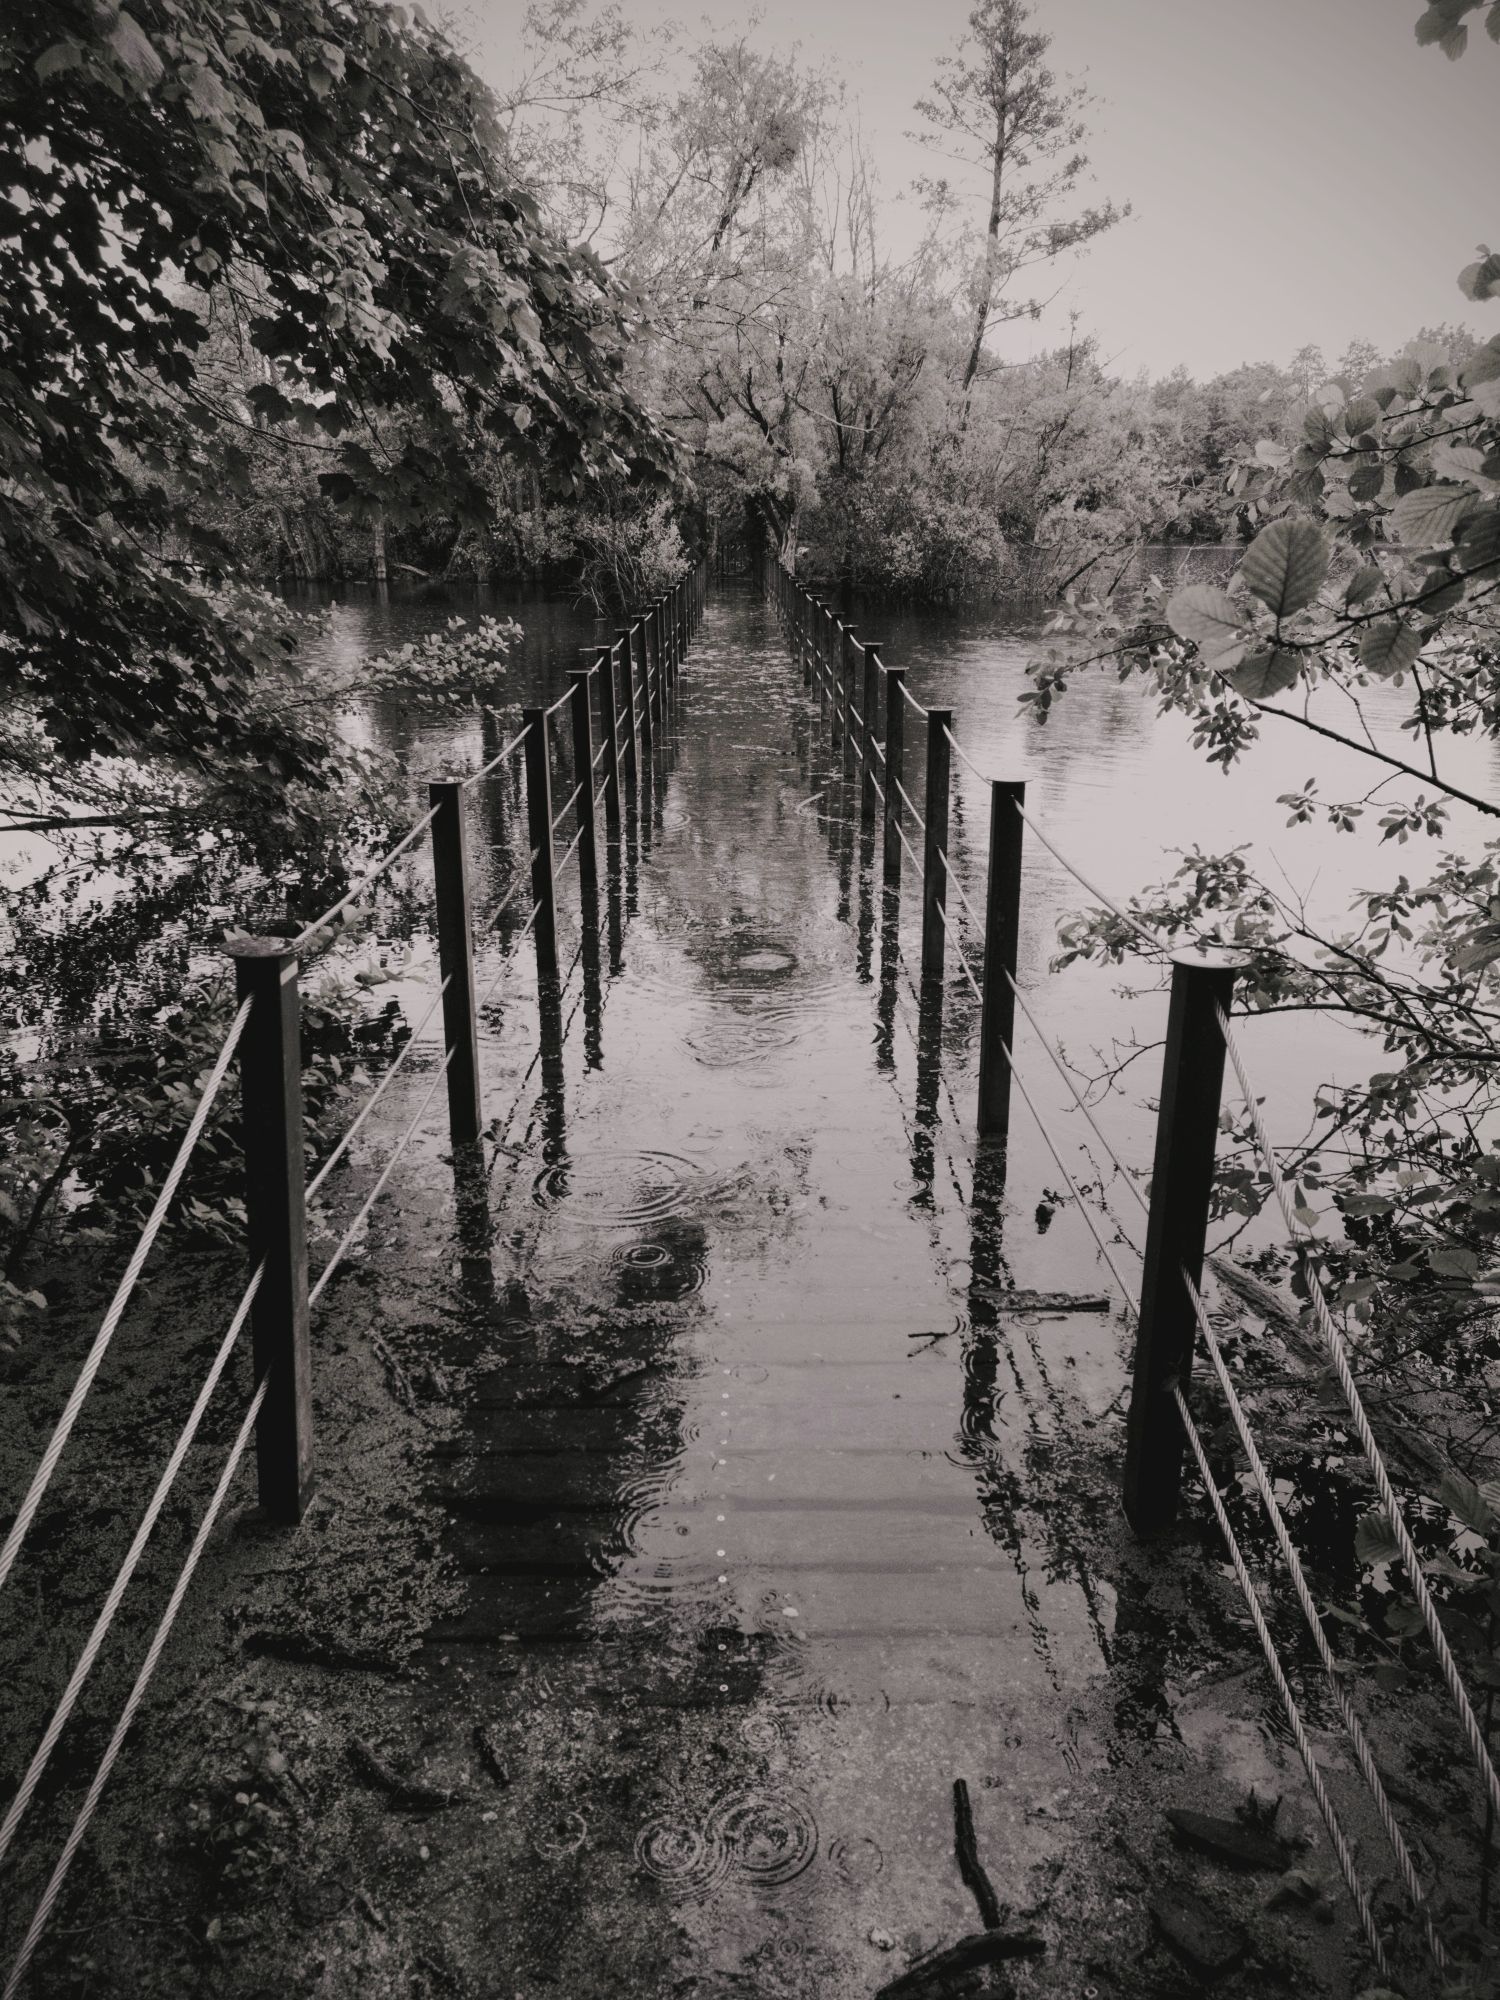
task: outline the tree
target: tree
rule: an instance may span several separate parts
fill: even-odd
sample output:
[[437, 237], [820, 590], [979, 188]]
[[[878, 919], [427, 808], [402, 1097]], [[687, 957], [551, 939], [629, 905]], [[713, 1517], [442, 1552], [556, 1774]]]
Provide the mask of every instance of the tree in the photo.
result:
[[[917, 135], [925, 144], [983, 172], [988, 183], [988, 209], [983, 258], [972, 288], [973, 331], [961, 383], [966, 394], [979, 371], [986, 335], [991, 325], [1040, 312], [1038, 301], [1007, 298], [1008, 287], [1019, 274], [1082, 246], [1130, 213], [1109, 202], [1069, 216], [1062, 213], [1086, 174], [1084, 110], [1090, 100], [1084, 88], [1061, 86], [1044, 61], [1052, 38], [1029, 28], [1033, 10], [1026, 0], [982, 0], [969, 16], [968, 30], [957, 55], [940, 59], [938, 76], [930, 94], [917, 103], [928, 129]], [[945, 181], [930, 190], [941, 206], [952, 199]]]
[[[601, 474], [664, 477], [670, 449], [622, 383], [630, 317], [593, 256], [565, 250], [541, 224], [534, 202], [501, 166], [493, 100], [443, 37], [403, 10], [350, 0], [143, 0], [132, 13], [103, 0], [45, 0], [9, 13], [0, 44], [0, 352], [0, 697], [71, 761], [115, 752], [238, 773], [273, 808], [289, 774], [318, 775], [328, 755], [319, 737], [257, 709], [253, 683], [292, 643], [288, 625], [264, 604], [223, 600], [235, 553], [205, 522], [204, 496], [255, 490], [268, 452], [287, 466], [314, 465], [320, 491], [357, 516], [402, 521], [440, 504], [462, 519], [482, 518], [488, 502], [476, 465], [482, 444], [536, 467], [552, 490], [578, 493]], [[228, 323], [256, 367], [242, 393], [225, 393], [200, 364], [216, 329]]]
[[[1311, 1236], [1303, 1254], [1321, 1269], [1334, 1301], [1356, 1320], [1367, 1366], [1398, 1390], [1492, 1380], [1500, 1264], [1500, 804], [1454, 772], [1453, 746], [1465, 736], [1500, 740], [1500, 333], [1480, 345], [1466, 334], [1450, 346], [1418, 342], [1362, 379], [1319, 384], [1292, 437], [1262, 438], [1232, 469], [1222, 504], [1254, 532], [1228, 588], [1203, 585], [1070, 609], [1058, 623], [1065, 643], [1035, 667], [1026, 701], [1042, 716], [1086, 659], [1105, 660], [1190, 719], [1196, 744], [1227, 770], [1250, 752], [1263, 727], [1302, 735], [1313, 758], [1329, 741], [1364, 760], [1371, 783], [1358, 797], [1326, 799], [1316, 773], [1282, 800], [1292, 826], [1321, 820], [1343, 834], [1397, 843], [1448, 841], [1433, 862], [1359, 898], [1349, 913], [1319, 911], [1258, 874], [1247, 852], [1188, 851], [1174, 879], [1133, 899], [1132, 909], [1159, 938], [1220, 937], [1252, 954], [1239, 1003], [1253, 1012], [1325, 1012], [1366, 1030], [1380, 1050], [1367, 1079], [1320, 1088], [1304, 1142], [1282, 1156]], [[1115, 913], [1091, 911], [1065, 927], [1065, 954], [1121, 959], [1141, 941]], [[1250, 1217], [1271, 1192], [1253, 1148], [1231, 1154], [1220, 1175], [1224, 1207]], [[1421, 17], [1417, 38], [1461, 55], [1470, 0], [1443, 0]], [[1376, 686], [1402, 692], [1406, 743], [1375, 727], [1365, 704]], [[1485, 296], [1484, 256], [1459, 281], [1471, 300]], [[1500, 41], [1500, 6], [1490, 5], [1485, 24]], [[1470, 1441], [1481, 1468], [1487, 1424]], [[1076, 636], [1088, 636], [1090, 653], [1069, 656]]]

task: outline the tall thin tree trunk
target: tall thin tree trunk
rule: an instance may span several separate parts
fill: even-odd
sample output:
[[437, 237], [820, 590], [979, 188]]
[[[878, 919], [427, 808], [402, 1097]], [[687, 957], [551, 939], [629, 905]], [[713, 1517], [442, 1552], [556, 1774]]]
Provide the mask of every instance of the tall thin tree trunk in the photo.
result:
[[1008, 82], [1008, 63], [1000, 64], [1000, 83], [993, 154], [992, 193], [987, 233], [983, 289], [976, 313], [975, 332], [962, 383], [967, 418], [968, 396], [979, 367], [992, 304], [999, 259], [999, 237], [1001, 221], [1001, 204], [1006, 157], [1006, 89]]
[[372, 525], [372, 545], [374, 576], [376, 583], [383, 586], [387, 583], [387, 562], [385, 520], [383, 508], [376, 511]]

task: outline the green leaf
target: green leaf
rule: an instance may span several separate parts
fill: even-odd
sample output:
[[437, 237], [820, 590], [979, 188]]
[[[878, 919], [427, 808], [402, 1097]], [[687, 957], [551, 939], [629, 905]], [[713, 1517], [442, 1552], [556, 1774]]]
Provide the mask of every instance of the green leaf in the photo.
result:
[[1348, 488], [1351, 497], [1360, 502], [1374, 500], [1383, 488], [1385, 476], [1384, 469], [1381, 465], [1361, 465], [1352, 472], [1349, 479]]
[[1166, 615], [1169, 624], [1178, 637], [1198, 645], [1208, 659], [1222, 668], [1231, 657], [1237, 662], [1253, 635], [1246, 622], [1242, 609], [1221, 588], [1201, 583], [1176, 591], [1168, 604]]
[[1443, 615], [1462, 601], [1465, 593], [1464, 578], [1451, 576], [1446, 570], [1435, 573], [1420, 593], [1417, 608], [1425, 615], [1435, 617]]
[[1438, 1275], [1450, 1277], [1469, 1278], [1478, 1277], [1481, 1263], [1475, 1253], [1460, 1246], [1440, 1246], [1428, 1251], [1428, 1266]]
[[108, 46], [121, 64], [146, 84], [154, 83], [163, 73], [163, 63], [153, 44], [130, 14], [122, 10], [115, 19], [107, 37]]
[[1495, 1523], [1495, 1517], [1475, 1482], [1456, 1468], [1449, 1466], [1442, 1476], [1437, 1497], [1453, 1516], [1464, 1526], [1481, 1535], [1488, 1536]]
[[1239, 572], [1247, 587], [1280, 619], [1312, 603], [1326, 575], [1329, 559], [1329, 545], [1323, 529], [1307, 517], [1287, 517], [1272, 523], [1251, 543]]
[[1381, 677], [1389, 677], [1409, 669], [1421, 653], [1422, 641], [1418, 634], [1399, 620], [1391, 619], [1371, 625], [1360, 638], [1359, 651], [1361, 662], [1369, 671]]
[[51, 45], [36, 58], [34, 68], [39, 79], [45, 80], [51, 76], [80, 66], [83, 60], [83, 51], [80, 43], [65, 39]]
[[1367, 565], [1356, 571], [1345, 587], [1345, 604], [1351, 608], [1365, 602], [1380, 592], [1384, 584], [1383, 573], [1377, 565]]
[[1295, 684], [1301, 672], [1301, 662], [1297, 655], [1278, 648], [1262, 647], [1253, 652], [1228, 677], [1235, 691], [1247, 699], [1255, 701], [1267, 700]]
[[1462, 269], [1458, 279], [1459, 287], [1465, 296], [1477, 302], [1493, 296], [1500, 288], [1500, 256], [1481, 246], [1481, 257]]
[[1402, 542], [1423, 547], [1450, 542], [1459, 526], [1478, 502], [1474, 489], [1466, 485], [1439, 483], [1415, 489], [1398, 500], [1389, 517], [1390, 526]]
[[1466, 522], [1459, 537], [1453, 563], [1467, 575], [1492, 576], [1500, 572], [1500, 506], [1491, 506]]
[[1367, 1566], [1374, 1567], [1397, 1559], [1400, 1552], [1390, 1525], [1384, 1513], [1377, 1509], [1362, 1516], [1356, 1526], [1355, 1537], [1355, 1552], [1358, 1561]]

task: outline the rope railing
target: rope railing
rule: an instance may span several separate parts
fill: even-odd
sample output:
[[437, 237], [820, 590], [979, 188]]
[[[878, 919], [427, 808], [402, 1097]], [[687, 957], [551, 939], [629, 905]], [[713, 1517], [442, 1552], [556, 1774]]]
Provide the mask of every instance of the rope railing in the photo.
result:
[[1423, 1924], [1429, 1950], [1440, 1971], [1446, 1966], [1446, 1955], [1410, 1855], [1381, 1780], [1369, 1743], [1349, 1700], [1340, 1666], [1334, 1655], [1274, 1490], [1254, 1439], [1248, 1419], [1197, 1286], [1188, 1272], [1181, 1273], [1192, 1304], [1195, 1319], [1264, 1508], [1327, 1680], [1330, 1691], [1395, 1858], [1406, 1891]]
[[14, 2000], [59, 1896], [67, 1874], [97, 1809], [102, 1793], [126, 1740], [167, 1641], [264, 1404], [270, 1377], [267, 1373], [256, 1388], [217, 1483], [115, 1727], [8, 1974], [0, 2000]]
[[301, 952], [339, 916], [369, 890], [433, 823], [440, 809], [435, 805], [362, 876], [355, 882], [342, 898], [304, 929], [292, 942], [290, 949]]
[[[1413, 1543], [1353, 1375], [1346, 1344], [1333, 1319], [1314, 1260], [1303, 1257], [1301, 1267], [1313, 1313], [1330, 1358], [1411, 1588], [1463, 1731], [1491, 1804], [1500, 1812], [1500, 1784], [1490, 1752], [1428, 1588], [1421, 1559]], [[1244, 1100], [1257, 1146], [1291, 1243], [1305, 1245], [1271, 1140], [1226, 1011], [1219, 1006], [1216, 1015]]]
[[405, 1043], [348, 1129], [308, 1183], [305, 1190], [305, 1201], [311, 1203], [340, 1160], [346, 1154], [363, 1127], [420, 1044], [421, 1035], [440, 1007], [453, 978], [451, 974], [442, 981], [432, 1002], [418, 1023], [412, 1027]]
[[924, 719], [929, 714], [929, 710], [914, 697], [905, 683], [903, 680], [897, 684], [902, 698], [915, 714]]
[[953, 752], [972, 774], [982, 782], [987, 784], [991, 781], [965, 749], [951, 728], [945, 726], [943, 732]]
[[386, 1165], [308, 1291], [308, 1307], [314, 1306], [327, 1287], [418, 1128], [432, 1099], [443, 1083], [456, 1051], [449, 1046], [431, 1084], [418, 1105], [416, 1111], [388, 1159]]
[[246, 998], [235, 1015], [181, 1142], [81, 1369], [0, 1550], [0, 1590], [4, 1587], [60, 1458], [153, 1247], [249, 1019], [251, 1002]]
[[[1195, 1269], [1162, 1266], [1171, 1243], [1188, 1243], [1208, 1215], [1211, 1180], [1187, 1186], [1182, 1161], [1213, 1156], [1223, 1064], [1203, 1057], [1203, 1023], [1215, 1021], [1250, 1113], [1252, 1130], [1291, 1241], [1305, 1245], [1229, 1019], [1228, 1002], [1240, 961], [1233, 954], [1179, 953], [1172, 961], [1172, 1015], [1150, 1200], [1127, 1170], [1016, 979], [1021, 827], [1031, 830], [1058, 865], [1157, 954], [1171, 956], [1171, 947], [1099, 887], [1026, 813], [1023, 786], [990, 780], [950, 727], [947, 712], [923, 709], [898, 677], [894, 683], [909, 708], [941, 722], [927, 733], [927, 785], [934, 823], [929, 829], [904, 784], [887, 679], [887, 738], [897, 755], [883, 757], [892, 785], [886, 812], [887, 870], [906, 859], [925, 889], [922, 1006], [945, 952], [930, 953], [929, 928], [957, 954], [957, 971], [981, 1005], [981, 1137], [985, 1129], [985, 1065], [993, 1058], [1002, 1074], [1002, 1105], [1015, 1086], [1126, 1307], [1136, 1318], [1136, 1367], [1125, 1466], [1126, 1513], [1143, 1532], [1166, 1524], [1175, 1505], [1184, 1442], [1202, 1480], [1319, 1811], [1379, 1973], [1389, 1978], [1388, 1962], [1353, 1851], [1327, 1794], [1286, 1669], [1275, 1645], [1187, 1401], [1193, 1335], [1201, 1337], [1355, 1757], [1435, 1966], [1448, 1963], [1429, 1904], [1331, 1647], [1250, 1424], [1200, 1295]], [[1493, 1810], [1500, 1810], [1494, 1767], [1369, 1424], [1314, 1262], [1304, 1259], [1311, 1308], [1331, 1358], [1442, 1673]], [[1024, 1016], [1112, 1169], [1150, 1223], [1144, 1254], [1120, 1225], [1100, 1187], [1097, 1204], [1086, 1200], [1013, 1055], [1014, 1008]], [[983, 918], [948, 848], [948, 754], [991, 790], [991, 880]], [[977, 975], [944, 898], [948, 887], [984, 945], [984, 980]], [[1128, 1284], [1102, 1225], [1105, 1218], [1144, 1265], [1140, 1291]], [[852, 695], [831, 676], [835, 723], [851, 734]], [[907, 838], [898, 799], [923, 830], [925, 860]], [[1189, 1314], [1190, 1335], [1183, 1340], [1172, 1283]], [[1177, 1443], [1165, 1449], [1160, 1410], [1175, 1428]], [[823, 662], [814, 649], [814, 679], [823, 687]], [[1157, 1202], [1167, 1205], [1168, 1220], [1158, 1226]]]
[[0, 1862], [4, 1859], [118, 1611], [247, 1318], [264, 1273], [263, 1263], [251, 1278], [173, 1448], [110, 1589], [39, 1744], [0, 1824]]
[[555, 834], [558, 827], [581, 796], [585, 788], [584, 781], [580, 780], [575, 786], [568, 798], [552, 819], [551, 824], [551, 829]]
[[1020, 820], [1062, 867], [1078, 881], [1098, 902], [1131, 928], [1157, 953], [1165, 953], [1169, 948], [1144, 924], [1101, 890], [1059, 849], [1020, 804], [1016, 803], [1014, 808]]
[[1149, 1206], [1133, 1175], [1126, 1169], [1095, 1119], [1091, 1109], [1077, 1088], [1060, 1054], [1042, 1029], [1023, 992], [1007, 969], [1004, 974], [1008, 987], [1048, 1056], [1111, 1162], [1143, 1213], [1149, 1215]]
[[896, 779], [896, 788], [909, 813], [919, 829], [925, 834], [926, 828], [924, 818], [915, 805], [901, 780]]
[[[274, 1275], [273, 1319], [285, 1356], [272, 1349], [115, 1727], [5, 1980], [3, 2000], [17, 1994], [145, 1695], [252, 1434], [276, 1411], [271, 1456], [290, 1447], [298, 1465], [288, 1487], [285, 1460], [267, 1489], [267, 1438], [262, 1428], [261, 1497], [274, 1519], [300, 1519], [307, 1470], [296, 1444], [300, 1389], [281, 1390], [268, 1410], [268, 1390], [305, 1370], [306, 1316], [323, 1298], [447, 1080], [457, 1154], [462, 1068], [456, 1061], [465, 1048], [477, 1104], [474, 956], [460, 796], [525, 747], [534, 830], [530, 848], [531, 908], [514, 936], [536, 929], [540, 968], [543, 949], [539, 918], [548, 916], [548, 951], [555, 951], [553, 883], [593, 828], [601, 800], [615, 813], [619, 774], [609, 765], [597, 790], [591, 782], [610, 744], [590, 752], [591, 719], [575, 706], [572, 760], [581, 773], [560, 813], [535, 829], [535, 798], [547, 792], [548, 721], [573, 700], [580, 681], [468, 776], [434, 787], [434, 803], [330, 908], [285, 946], [268, 939], [236, 953], [242, 998], [163, 1183], [0, 1551], [0, 1587], [7, 1581], [178, 1189], [234, 1056], [240, 1052], [247, 1117], [247, 1204], [252, 1244], [291, 1227], [284, 1206], [286, 1194], [306, 1212], [425, 1040], [426, 1030], [441, 1008], [446, 1027], [441, 1061], [377, 1176], [309, 1287], [299, 1231], [259, 1258], [19, 1786], [0, 1820], [0, 1861], [10, 1850], [115, 1621], [244, 1327], [254, 1312], [259, 1356], [262, 1310]], [[290, 1187], [257, 1191], [253, 1162], [295, 1161], [302, 1144], [296, 990], [297, 954], [377, 882], [431, 828], [441, 980], [423, 1014], [337, 1144], [309, 1180], [294, 1165]], [[697, 621], [702, 573], [664, 599], [660, 624], [647, 627], [644, 693], [665, 712], [667, 691]], [[576, 806], [578, 828], [555, 868], [551, 865], [551, 834]], [[580, 884], [587, 933], [589, 898], [598, 923], [597, 882], [592, 869]], [[487, 920], [497, 920], [528, 883], [519, 872]], [[505, 959], [478, 1005], [486, 1005], [509, 967]], [[534, 769], [533, 721], [542, 732], [540, 774]], [[548, 1032], [544, 1013], [543, 1038], [525, 1075], [541, 1060]], [[559, 1032], [564, 1043], [582, 995]], [[581, 939], [568, 974], [586, 957]]]
[[1282, 1706], [1311, 1790], [1350, 1895], [1355, 1904], [1370, 1952], [1382, 1977], [1389, 1977], [1388, 1961], [1349, 1844], [1328, 1795], [1297, 1702], [1288, 1681], [1218, 1487], [1213, 1478], [1204, 1446], [1179, 1385], [1174, 1382], [1170, 1391], [1201, 1480], [1214, 1512], [1239, 1586]]
[[486, 779], [505, 761], [523, 746], [530, 725], [527, 725], [480, 768], [460, 781], [463, 789], [467, 788]]

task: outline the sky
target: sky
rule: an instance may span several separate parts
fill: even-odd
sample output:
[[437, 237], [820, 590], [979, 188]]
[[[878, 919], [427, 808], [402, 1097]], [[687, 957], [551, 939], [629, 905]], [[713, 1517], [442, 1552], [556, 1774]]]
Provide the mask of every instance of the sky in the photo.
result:
[[[1074, 311], [1118, 372], [1164, 374], [1180, 363], [1201, 377], [1316, 343], [1331, 361], [1357, 336], [1393, 351], [1423, 326], [1460, 322], [1485, 336], [1500, 330], [1500, 302], [1471, 306], [1454, 282], [1480, 240], [1500, 245], [1500, 50], [1472, 14], [1469, 51], [1456, 63], [1413, 39], [1422, 0], [1036, 0], [1035, 25], [1053, 36], [1052, 66], [1092, 89], [1090, 200], [1130, 201], [1134, 214], [1067, 267], [1061, 294], [1043, 322], [1002, 329], [991, 338], [996, 351], [1014, 358], [1057, 343]], [[916, 238], [917, 214], [901, 194], [932, 159], [906, 136], [937, 58], [958, 45], [971, 0], [759, 0], [759, 42], [833, 67], [849, 84], [887, 196], [886, 237], [895, 251]], [[514, 67], [518, 0], [469, 0], [462, 10], [477, 67], [499, 84]], [[627, 17], [644, 23], [668, 15], [705, 37], [744, 26], [747, 10], [720, 0], [700, 11], [622, 0]]]

